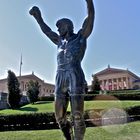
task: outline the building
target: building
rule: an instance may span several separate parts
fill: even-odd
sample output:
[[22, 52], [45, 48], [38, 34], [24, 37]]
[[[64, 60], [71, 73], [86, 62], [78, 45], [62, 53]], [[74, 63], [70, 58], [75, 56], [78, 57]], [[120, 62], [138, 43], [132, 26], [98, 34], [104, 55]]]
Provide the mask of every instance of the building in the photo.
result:
[[139, 77], [135, 74], [127, 69], [127, 70], [122, 69], [112, 68], [108, 65], [109, 66], [105, 69], [93, 75], [92, 74], [93, 80], [95, 75], [98, 79], [100, 83], [100, 85], [102, 90], [115, 90], [132, 89], [140, 89], [140, 77]]
[[[52, 96], [54, 93], [55, 86], [52, 84], [47, 83], [45, 82], [35, 75], [34, 74], [33, 72], [32, 74], [21, 76], [19, 76], [17, 77], [20, 84], [20, 89], [23, 95], [27, 95], [26, 94], [28, 88], [28, 84], [30, 80], [37, 81], [39, 82], [40, 88], [40, 92], [39, 96]], [[1, 79], [0, 82], [0, 92], [8, 93], [7, 83], [7, 79]]]

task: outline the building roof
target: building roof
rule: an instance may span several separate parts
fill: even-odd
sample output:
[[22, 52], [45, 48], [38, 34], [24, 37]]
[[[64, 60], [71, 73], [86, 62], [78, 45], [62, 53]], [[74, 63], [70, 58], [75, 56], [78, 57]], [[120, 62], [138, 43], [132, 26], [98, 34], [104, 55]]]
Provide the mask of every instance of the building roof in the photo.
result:
[[28, 75], [18, 76], [16, 77], [20, 80], [24, 78], [31, 79], [33, 78], [39, 81], [44, 82], [44, 81], [35, 75], [34, 74], [30, 74]]
[[127, 69], [127, 70], [115, 68], [111, 68], [109, 65], [108, 67], [101, 71], [96, 73], [97, 74], [92, 75], [94, 76], [98, 76], [110, 74], [121, 73], [127, 73], [131, 75], [137, 79], [140, 79], [140, 77], [135, 74]]

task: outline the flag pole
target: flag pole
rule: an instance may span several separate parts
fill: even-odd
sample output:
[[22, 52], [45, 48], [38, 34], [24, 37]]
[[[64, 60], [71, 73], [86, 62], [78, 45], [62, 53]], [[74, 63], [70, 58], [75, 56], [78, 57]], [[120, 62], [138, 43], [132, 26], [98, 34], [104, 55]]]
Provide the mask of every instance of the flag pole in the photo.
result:
[[19, 77], [20, 75], [21, 77], [21, 73], [22, 61], [22, 55], [21, 53], [20, 65]]

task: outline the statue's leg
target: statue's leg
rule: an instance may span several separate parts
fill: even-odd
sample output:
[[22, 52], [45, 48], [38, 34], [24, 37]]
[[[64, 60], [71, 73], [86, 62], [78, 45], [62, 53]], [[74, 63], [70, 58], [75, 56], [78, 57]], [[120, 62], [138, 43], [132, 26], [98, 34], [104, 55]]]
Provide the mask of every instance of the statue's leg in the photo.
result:
[[72, 128], [70, 123], [67, 119], [66, 117], [66, 113], [68, 105], [69, 100], [68, 97], [62, 97], [56, 96], [55, 101], [55, 113], [56, 119], [59, 125], [59, 126], [63, 133], [66, 140], [73, 140]]
[[81, 93], [81, 95], [72, 94], [71, 98], [70, 96], [71, 107], [73, 119], [74, 127], [74, 140], [83, 140], [84, 138], [84, 136], [86, 128], [83, 114], [84, 112], [84, 97]]

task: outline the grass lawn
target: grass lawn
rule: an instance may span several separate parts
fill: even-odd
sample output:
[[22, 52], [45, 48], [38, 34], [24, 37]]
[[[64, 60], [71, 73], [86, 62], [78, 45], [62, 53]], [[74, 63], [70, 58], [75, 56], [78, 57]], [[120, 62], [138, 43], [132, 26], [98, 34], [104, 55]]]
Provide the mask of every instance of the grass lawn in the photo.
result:
[[[3, 114], [21, 114], [25, 113], [40, 112], [54, 112], [54, 102], [44, 101], [46, 102], [38, 102], [35, 104], [34, 105], [30, 104], [24, 106], [17, 110], [6, 109], [4, 110], [0, 110], [0, 115]], [[119, 108], [126, 108], [134, 106], [140, 106], [140, 101], [98, 101], [92, 100], [94, 101], [85, 101], [85, 110], [94, 109], [105, 109], [114, 107]], [[68, 109], [69, 111], [70, 109], [70, 105]]]
[[[83, 140], [139, 140], [140, 136], [140, 121], [138, 122], [134, 122], [122, 125], [106, 126], [99, 127], [95, 127], [87, 128], [86, 130], [85, 139]], [[37, 130], [33, 131], [12, 131], [0, 132], [0, 139], [3, 140], [64, 140], [62, 134], [60, 130]]]
[[26, 113], [41, 112], [53, 112], [54, 110], [54, 102], [48, 101], [41, 101], [43, 102], [38, 102], [34, 104], [29, 104], [24, 106], [19, 109], [14, 109], [16, 110], [8, 109], [2, 110], [1, 109], [0, 114], [22, 114]]
[[119, 108], [123, 108], [123, 109], [134, 106], [140, 106], [140, 101], [121, 101], [117, 100], [119, 101], [85, 101], [85, 110], [94, 109], [105, 109], [114, 107]]
[[[104, 126], [87, 128], [84, 140], [139, 140], [140, 138], [140, 121], [137, 122], [127, 123], [128, 124], [120, 125]], [[63, 137], [63, 136], [60, 130], [38, 130], [33, 131], [10, 131], [0, 132], [0, 140], [64, 140]], [[31, 104], [26, 105], [17, 110], [6, 109], [4, 110], [0, 110], [0, 115], [3, 114], [19, 114], [37, 112], [54, 112], [54, 102], [37, 102], [37, 103], [33, 105]], [[134, 106], [140, 106], [140, 101], [100, 101], [95, 100], [91, 101], [85, 101], [85, 110], [96, 109], [106, 109], [114, 107], [121, 108], [126, 108]], [[70, 110], [70, 107], [67, 109]]]

